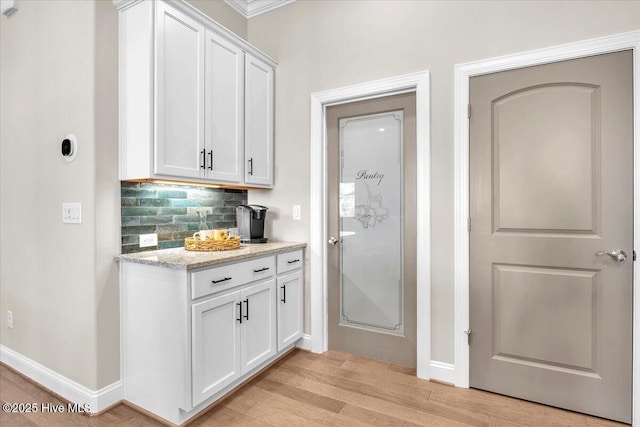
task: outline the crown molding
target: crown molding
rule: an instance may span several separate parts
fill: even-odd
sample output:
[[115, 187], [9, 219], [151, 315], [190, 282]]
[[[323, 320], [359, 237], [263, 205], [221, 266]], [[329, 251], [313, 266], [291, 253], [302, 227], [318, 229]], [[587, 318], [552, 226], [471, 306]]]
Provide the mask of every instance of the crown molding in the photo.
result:
[[117, 9], [119, 10], [123, 10], [143, 0], [112, 0], [112, 2]]
[[292, 3], [297, 0], [223, 0], [231, 7], [248, 19], [286, 5]]

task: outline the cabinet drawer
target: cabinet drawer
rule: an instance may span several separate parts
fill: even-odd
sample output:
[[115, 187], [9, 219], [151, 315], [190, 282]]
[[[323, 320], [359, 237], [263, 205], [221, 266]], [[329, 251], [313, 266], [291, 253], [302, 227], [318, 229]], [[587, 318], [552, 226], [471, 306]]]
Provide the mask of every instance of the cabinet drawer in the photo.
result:
[[303, 254], [303, 250], [297, 250], [295, 251], [289, 252], [277, 255], [277, 273], [279, 274], [302, 267], [304, 261]]
[[238, 263], [225, 265], [195, 272], [191, 274], [192, 292], [192, 298], [194, 299], [258, 280], [270, 277], [275, 274], [275, 256], [253, 259]]

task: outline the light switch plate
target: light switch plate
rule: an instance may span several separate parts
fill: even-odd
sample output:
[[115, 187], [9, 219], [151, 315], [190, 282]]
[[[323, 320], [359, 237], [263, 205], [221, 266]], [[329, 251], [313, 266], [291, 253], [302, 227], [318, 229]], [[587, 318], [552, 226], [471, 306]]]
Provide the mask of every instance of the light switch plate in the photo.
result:
[[78, 224], [82, 223], [81, 207], [81, 203], [62, 203], [62, 222], [70, 224]]
[[294, 220], [300, 220], [301, 218], [301, 206], [299, 205], [293, 205], [292, 213], [293, 219]]

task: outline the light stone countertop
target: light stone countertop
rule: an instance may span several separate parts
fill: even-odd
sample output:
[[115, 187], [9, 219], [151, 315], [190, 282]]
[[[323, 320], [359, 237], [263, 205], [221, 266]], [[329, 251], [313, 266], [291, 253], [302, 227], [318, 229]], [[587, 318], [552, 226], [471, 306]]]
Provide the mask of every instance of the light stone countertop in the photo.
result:
[[306, 243], [284, 242], [277, 241], [260, 244], [242, 244], [240, 248], [226, 251], [202, 252], [188, 251], [183, 248], [179, 248], [159, 250], [120, 255], [115, 257], [115, 261], [120, 262], [131, 262], [170, 268], [190, 270], [262, 256], [273, 254], [282, 253], [307, 247]]

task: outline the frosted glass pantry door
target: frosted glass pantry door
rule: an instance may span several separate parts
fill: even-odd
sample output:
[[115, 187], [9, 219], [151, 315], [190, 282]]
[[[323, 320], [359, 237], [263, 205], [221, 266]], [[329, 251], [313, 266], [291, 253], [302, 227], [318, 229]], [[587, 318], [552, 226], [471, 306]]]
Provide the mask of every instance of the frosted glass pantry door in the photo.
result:
[[389, 333], [402, 334], [404, 330], [402, 287], [402, 243], [403, 239], [402, 192], [402, 133], [403, 111], [341, 119], [339, 123], [340, 135], [340, 236], [342, 240], [340, 290], [341, 294], [340, 325], [384, 331]]
[[328, 107], [326, 115], [327, 147], [327, 210], [328, 214], [327, 277], [328, 344], [330, 349], [411, 367], [416, 367], [416, 139], [415, 93], [407, 93]]

